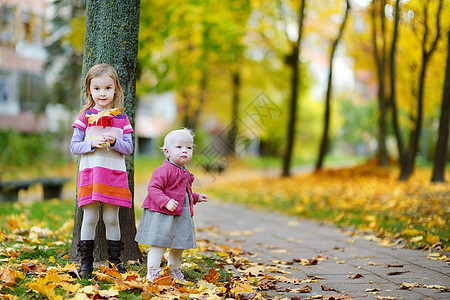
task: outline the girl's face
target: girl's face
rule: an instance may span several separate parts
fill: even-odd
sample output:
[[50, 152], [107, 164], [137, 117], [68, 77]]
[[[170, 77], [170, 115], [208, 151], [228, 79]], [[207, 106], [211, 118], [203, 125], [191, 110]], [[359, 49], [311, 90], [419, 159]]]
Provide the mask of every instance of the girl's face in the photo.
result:
[[91, 78], [90, 87], [90, 91], [92, 98], [95, 103], [94, 108], [98, 110], [109, 109], [111, 108], [112, 102], [114, 98], [115, 92], [115, 87], [114, 80], [108, 75], [101, 75], [103, 76]]
[[184, 134], [178, 133], [172, 137], [168, 144], [167, 148], [164, 149], [164, 153], [167, 158], [173, 163], [181, 167], [183, 167], [192, 160], [193, 152], [193, 140], [191, 136]]

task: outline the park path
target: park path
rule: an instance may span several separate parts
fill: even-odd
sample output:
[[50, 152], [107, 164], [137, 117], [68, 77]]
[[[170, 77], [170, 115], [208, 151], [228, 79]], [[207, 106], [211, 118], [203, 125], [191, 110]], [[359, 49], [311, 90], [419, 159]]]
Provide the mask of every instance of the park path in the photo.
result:
[[[195, 221], [198, 239], [207, 239], [220, 245], [227, 245], [233, 248], [238, 248], [249, 253], [245, 257], [254, 262], [274, 266], [280, 270], [284, 270], [289, 278], [305, 279], [311, 276], [322, 278], [316, 282], [306, 283], [313, 289], [308, 293], [296, 294], [302, 298], [317, 295], [336, 295], [338, 290], [340, 295], [348, 294], [352, 299], [450, 299], [450, 293], [436, 289], [421, 287], [415, 287], [410, 290], [398, 289], [405, 283], [431, 287], [439, 285], [450, 287], [450, 266], [442, 260], [433, 260], [429, 252], [416, 250], [380, 246], [374, 237], [359, 235], [341, 230], [332, 225], [319, 223], [314, 221], [287, 216], [272, 212], [253, 210], [237, 204], [220, 202], [220, 199], [210, 199], [209, 203], [201, 203], [195, 207]], [[318, 259], [318, 263], [314, 265], [286, 264], [300, 260]], [[290, 297], [292, 293], [269, 292], [268, 297]], [[298, 288], [305, 285], [281, 284], [289, 288]], [[322, 290], [322, 286], [334, 290], [328, 291]], [[369, 291], [376, 292], [372, 295]]]
[[[241, 249], [245, 253], [244, 257], [255, 263], [259, 263], [265, 266], [272, 266], [285, 274], [271, 274], [286, 276], [291, 279], [303, 280], [315, 276], [320, 279], [314, 282], [297, 284], [277, 283], [279, 289], [297, 289], [307, 284], [313, 289], [308, 293], [297, 294], [290, 292], [269, 291], [266, 298], [279, 298], [297, 296], [302, 299], [322, 295], [348, 295], [353, 299], [405, 299], [409, 300], [436, 299], [450, 299], [450, 265], [442, 259], [437, 259], [428, 251], [405, 249], [396, 246], [382, 247], [375, 236], [359, 234], [352, 231], [346, 232], [331, 224], [326, 224], [307, 219], [283, 215], [279, 213], [252, 209], [239, 204], [223, 202], [219, 199], [210, 198], [208, 202], [196, 204], [194, 217], [198, 240], [206, 239], [212, 243]], [[277, 172], [266, 170], [255, 170], [221, 174], [196, 174], [194, 185], [198, 192], [208, 192], [208, 184], [256, 175], [265, 176], [280, 176]], [[135, 186], [135, 206], [139, 208], [146, 194], [147, 183], [140, 183]], [[313, 166], [307, 166], [295, 170], [296, 173], [310, 171]], [[318, 260], [316, 265], [303, 265], [299, 262], [310, 260]], [[400, 289], [404, 283], [413, 286], [410, 290]], [[447, 286], [446, 292], [434, 287]]]

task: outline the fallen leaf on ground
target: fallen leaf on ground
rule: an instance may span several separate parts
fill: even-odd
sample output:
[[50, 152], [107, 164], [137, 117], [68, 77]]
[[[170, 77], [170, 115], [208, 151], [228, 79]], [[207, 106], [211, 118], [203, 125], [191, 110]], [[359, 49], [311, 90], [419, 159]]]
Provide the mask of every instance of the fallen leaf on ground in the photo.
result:
[[334, 291], [340, 293], [343, 291], [339, 291], [333, 288], [326, 287], [325, 285], [321, 285], [322, 290], [325, 291]]
[[391, 276], [399, 275], [403, 275], [402, 274], [410, 272], [411, 271], [398, 271], [394, 272], [390, 272], [386, 274], [388, 275]]
[[404, 266], [405, 265], [399, 264], [386, 264], [385, 267], [388, 268], [400, 268]]

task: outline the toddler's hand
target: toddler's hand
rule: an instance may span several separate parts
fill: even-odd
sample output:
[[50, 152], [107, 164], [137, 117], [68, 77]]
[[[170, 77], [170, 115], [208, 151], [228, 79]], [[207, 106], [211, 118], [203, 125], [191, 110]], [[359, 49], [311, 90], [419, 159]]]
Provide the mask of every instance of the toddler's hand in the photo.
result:
[[172, 199], [170, 200], [169, 200], [165, 206], [169, 211], [173, 212], [177, 207], [178, 206], [178, 202], [176, 200]]
[[207, 202], [207, 200], [208, 196], [206, 194], [200, 193], [202, 194], [199, 194], [198, 202]]

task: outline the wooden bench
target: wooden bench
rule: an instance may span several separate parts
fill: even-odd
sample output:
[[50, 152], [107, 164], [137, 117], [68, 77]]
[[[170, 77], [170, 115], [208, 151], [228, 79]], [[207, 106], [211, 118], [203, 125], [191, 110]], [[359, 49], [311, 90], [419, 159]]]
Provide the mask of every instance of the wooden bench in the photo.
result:
[[39, 178], [30, 180], [20, 180], [10, 181], [4, 182], [0, 181], [0, 202], [13, 201], [18, 201], [18, 194], [20, 190], [27, 190], [31, 186], [37, 184], [41, 184], [43, 188], [43, 199], [62, 198], [62, 191], [63, 185], [72, 180], [69, 178], [52, 178], [47, 177], [43, 178]]

